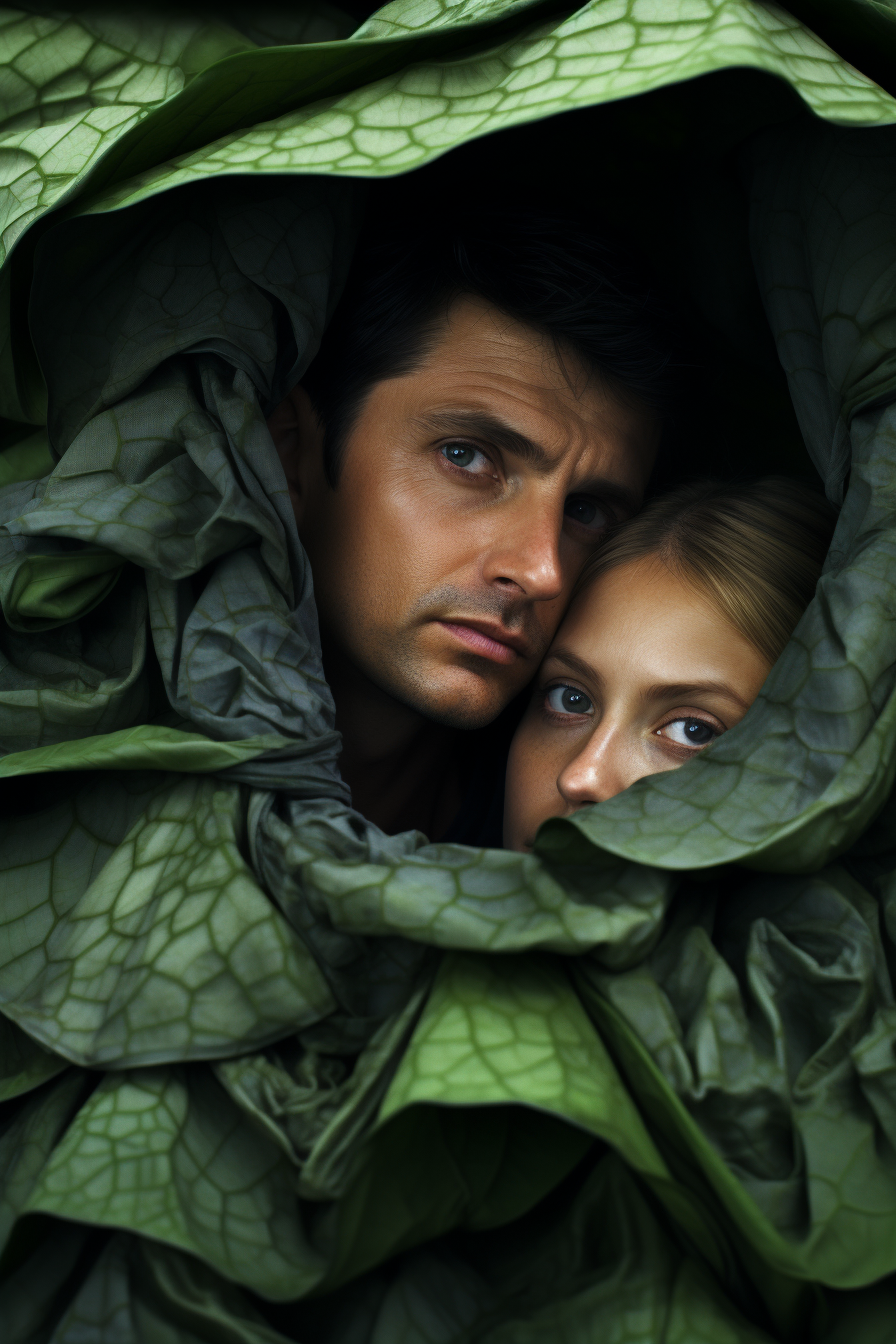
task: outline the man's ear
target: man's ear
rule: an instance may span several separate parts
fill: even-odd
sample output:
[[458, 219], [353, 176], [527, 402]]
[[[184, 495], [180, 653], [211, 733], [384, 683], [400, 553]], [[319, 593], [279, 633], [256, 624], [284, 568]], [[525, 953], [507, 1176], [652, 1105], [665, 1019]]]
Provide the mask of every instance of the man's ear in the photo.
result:
[[324, 429], [305, 389], [299, 383], [286, 396], [267, 419], [267, 424], [284, 471], [295, 516], [300, 530], [309, 499], [309, 495], [325, 481], [323, 457]]

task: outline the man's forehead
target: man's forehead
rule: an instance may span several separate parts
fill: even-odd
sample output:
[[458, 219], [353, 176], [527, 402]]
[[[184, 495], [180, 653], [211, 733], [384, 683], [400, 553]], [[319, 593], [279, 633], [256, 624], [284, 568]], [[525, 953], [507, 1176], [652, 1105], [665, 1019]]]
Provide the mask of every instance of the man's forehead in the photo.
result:
[[558, 452], [571, 431], [588, 437], [596, 430], [599, 434], [651, 436], [657, 417], [623, 399], [617, 390], [571, 346], [558, 344], [552, 336], [509, 315], [475, 296], [460, 296], [446, 312], [414, 380], [421, 395], [438, 401], [463, 397], [467, 405], [484, 409], [496, 400], [506, 404], [506, 416], [543, 417], [545, 422], [540, 434], [556, 437]]
[[519, 377], [547, 392], [555, 392], [574, 399], [587, 391], [593, 381], [596, 389], [600, 381], [572, 347], [561, 347], [551, 335], [508, 314], [478, 296], [464, 295], [456, 298], [448, 308], [434, 334], [434, 341], [423, 367], [447, 372], [450, 367], [460, 373], [474, 373], [478, 370]]
[[647, 453], [652, 457], [658, 435], [656, 416], [626, 403], [596, 374], [586, 373], [574, 352], [558, 351], [549, 337], [489, 308], [481, 301], [465, 316], [459, 313], [450, 329], [446, 326], [424, 363], [412, 374], [398, 380], [412, 420], [436, 434], [470, 434], [525, 458], [532, 466], [549, 470], [558, 459], [569, 456], [589, 458]]

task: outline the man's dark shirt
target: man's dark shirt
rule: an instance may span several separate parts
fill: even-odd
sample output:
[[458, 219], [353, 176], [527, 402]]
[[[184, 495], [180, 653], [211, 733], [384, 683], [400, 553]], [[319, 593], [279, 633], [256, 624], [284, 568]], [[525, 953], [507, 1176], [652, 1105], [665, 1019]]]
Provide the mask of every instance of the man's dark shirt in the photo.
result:
[[440, 839], [445, 842], [462, 844], [477, 848], [503, 848], [503, 820], [506, 766], [511, 739], [528, 701], [530, 693], [528, 689], [511, 703], [490, 726], [469, 735], [472, 740], [469, 755], [465, 763], [467, 784], [460, 808], [447, 832]]

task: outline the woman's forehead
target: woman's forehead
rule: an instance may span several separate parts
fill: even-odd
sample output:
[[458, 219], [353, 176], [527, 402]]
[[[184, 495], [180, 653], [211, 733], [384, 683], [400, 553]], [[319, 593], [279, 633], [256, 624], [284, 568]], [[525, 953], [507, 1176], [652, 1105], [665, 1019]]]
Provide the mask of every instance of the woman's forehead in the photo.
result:
[[623, 563], [597, 576], [574, 600], [549, 651], [548, 658], [577, 660], [588, 665], [600, 681], [637, 677], [646, 684], [677, 684], [692, 680], [731, 678], [752, 682], [757, 674], [763, 680], [769, 665], [702, 592], [683, 575], [672, 570], [655, 555]]

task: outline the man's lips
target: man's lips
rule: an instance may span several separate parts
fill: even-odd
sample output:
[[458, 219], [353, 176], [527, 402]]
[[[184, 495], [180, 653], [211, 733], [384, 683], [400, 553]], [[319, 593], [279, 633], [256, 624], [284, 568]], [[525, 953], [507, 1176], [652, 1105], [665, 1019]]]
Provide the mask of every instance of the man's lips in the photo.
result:
[[439, 624], [456, 638], [464, 643], [470, 651], [497, 662], [508, 664], [515, 662], [519, 657], [531, 657], [533, 652], [531, 642], [521, 635], [507, 630], [498, 624], [476, 620], [439, 620]]

